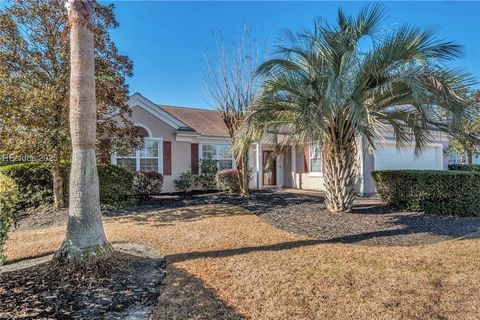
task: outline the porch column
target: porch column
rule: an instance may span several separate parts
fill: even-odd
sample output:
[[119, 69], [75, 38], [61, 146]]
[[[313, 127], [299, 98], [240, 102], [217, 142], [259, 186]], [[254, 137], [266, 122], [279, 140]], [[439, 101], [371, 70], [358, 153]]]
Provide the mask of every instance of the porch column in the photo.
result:
[[297, 146], [293, 145], [291, 147], [291, 168], [292, 184], [292, 188], [297, 188], [296, 181], [296, 147]]
[[281, 189], [283, 187], [284, 183], [284, 180], [283, 157], [284, 159], [283, 154], [279, 154], [281, 155], [277, 155], [276, 160], [276, 185], [278, 189]]
[[257, 183], [257, 190], [262, 190], [263, 188], [263, 151], [261, 143], [257, 143], [256, 146], [256, 158], [257, 156], [256, 163]]

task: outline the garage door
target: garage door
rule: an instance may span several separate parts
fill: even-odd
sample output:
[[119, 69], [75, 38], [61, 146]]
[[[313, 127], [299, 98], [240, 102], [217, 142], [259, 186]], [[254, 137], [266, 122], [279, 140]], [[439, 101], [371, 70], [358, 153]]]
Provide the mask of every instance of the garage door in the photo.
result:
[[402, 149], [397, 149], [395, 144], [378, 144], [374, 159], [374, 166], [376, 170], [389, 169], [442, 169], [442, 150], [441, 146], [430, 146], [426, 148], [424, 152], [417, 157], [414, 153], [414, 145], [407, 146]]

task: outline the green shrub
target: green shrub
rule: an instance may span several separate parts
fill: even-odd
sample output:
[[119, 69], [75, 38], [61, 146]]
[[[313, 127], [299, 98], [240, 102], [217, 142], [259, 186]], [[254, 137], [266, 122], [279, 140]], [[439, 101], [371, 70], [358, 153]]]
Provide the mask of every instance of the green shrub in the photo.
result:
[[155, 171], [140, 171], [134, 173], [133, 187], [133, 191], [136, 196], [142, 198], [140, 199], [145, 199], [152, 195], [156, 195], [160, 194], [163, 186], [163, 182], [164, 178], [163, 175]]
[[[0, 176], [9, 177], [14, 181], [18, 189], [18, 198], [15, 204], [15, 208], [16, 212], [23, 212], [30, 208], [34, 208], [45, 205], [49, 205], [53, 203], [53, 186], [51, 172], [51, 164], [47, 163], [19, 163], [0, 167]], [[101, 204], [103, 208], [108, 208], [117, 207], [130, 202], [133, 190], [133, 175], [126, 169], [110, 164], [99, 164], [98, 169]], [[61, 168], [62, 175], [64, 179], [64, 189], [65, 199], [68, 199], [68, 187], [69, 165], [65, 164]]]
[[131, 203], [132, 202], [133, 188], [133, 174], [128, 170], [122, 167], [110, 164], [98, 164], [99, 187], [100, 191], [100, 200], [102, 208], [106, 209], [122, 207]]
[[216, 189], [216, 175], [218, 171], [217, 161], [210, 159], [202, 159], [199, 163], [199, 169], [200, 173], [195, 178], [195, 184], [200, 187], [204, 190], [212, 190]]
[[467, 171], [480, 172], [480, 165], [476, 164], [452, 164], [448, 165], [449, 170], [456, 171]]
[[386, 170], [384, 171], [373, 171], [372, 175], [376, 183], [377, 190], [383, 200], [388, 204], [398, 208], [429, 213], [448, 215], [469, 216], [480, 216], [480, 173], [456, 171], [414, 170]]
[[19, 163], [0, 167], [0, 175], [13, 179], [19, 191], [19, 195], [15, 210], [22, 211], [28, 208], [32, 208], [53, 203], [53, 189], [52, 176], [50, 171], [51, 165], [47, 163]]
[[0, 266], [4, 263], [5, 259], [4, 252], [4, 245], [7, 239], [8, 232], [11, 226], [12, 222], [12, 218], [15, 212], [15, 205], [18, 200], [18, 189], [16, 185], [14, 180], [8, 177], [4, 176], [0, 176]]
[[173, 181], [174, 183], [175, 189], [180, 192], [184, 192], [185, 193], [190, 190], [193, 184], [193, 178], [190, 170], [185, 172], [181, 173], [178, 178]]
[[219, 171], [216, 176], [216, 180], [218, 189], [223, 191], [227, 191], [230, 193], [234, 193], [239, 192], [240, 188], [239, 180], [238, 177], [237, 170], [233, 169], [225, 169], [220, 171]]

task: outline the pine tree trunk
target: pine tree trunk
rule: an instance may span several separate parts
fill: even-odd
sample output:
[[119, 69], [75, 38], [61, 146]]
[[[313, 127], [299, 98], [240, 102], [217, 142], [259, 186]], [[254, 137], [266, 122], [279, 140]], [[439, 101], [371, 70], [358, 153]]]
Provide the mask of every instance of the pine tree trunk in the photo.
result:
[[70, 90], [70, 129], [72, 145], [72, 153], [69, 192], [69, 218], [66, 237], [59, 251], [56, 255], [57, 259], [63, 261], [74, 261], [98, 257], [108, 253], [112, 250], [106, 239], [103, 226], [100, 208], [99, 189], [95, 150], [96, 126], [96, 112], [94, 60], [93, 25], [94, 2], [90, 1], [74, 0], [67, 0], [66, 5], [68, 12], [70, 29], [71, 63]]
[[333, 212], [343, 212], [350, 211], [356, 198], [355, 187], [355, 183], [357, 176], [357, 172], [355, 164], [357, 156], [357, 148], [353, 131], [342, 134], [332, 130], [332, 134], [326, 139], [327, 141], [324, 155], [325, 159], [325, 175], [326, 201], [327, 209]]
[[62, 208], [65, 207], [64, 196], [63, 183], [63, 179], [61, 174], [60, 167], [58, 161], [54, 161], [51, 172], [52, 172], [53, 187], [54, 203], [54, 207], [58, 209], [58, 208]]

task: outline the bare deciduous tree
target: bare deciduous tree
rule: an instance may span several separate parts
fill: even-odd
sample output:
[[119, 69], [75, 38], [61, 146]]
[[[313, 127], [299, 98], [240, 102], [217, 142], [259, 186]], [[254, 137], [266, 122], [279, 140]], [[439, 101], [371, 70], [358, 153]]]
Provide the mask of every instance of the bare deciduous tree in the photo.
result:
[[[206, 69], [203, 75], [204, 87], [209, 96], [211, 104], [221, 113], [222, 117], [232, 139], [232, 145], [236, 145], [235, 141], [243, 137], [236, 135], [240, 128], [246, 115], [252, 107], [258, 93], [259, 83], [255, 73], [259, 63], [260, 51], [258, 43], [252, 39], [251, 35], [247, 27], [244, 27], [241, 39], [233, 44], [227, 46], [221, 34], [216, 34], [217, 42], [217, 50], [215, 59], [206, 54]], [[242, 150], [233, 149], [234, 156], [236, 161], [241, 193], [244, 195], [249, 195], [249, 179], [248, 156], [248, 149]]]

